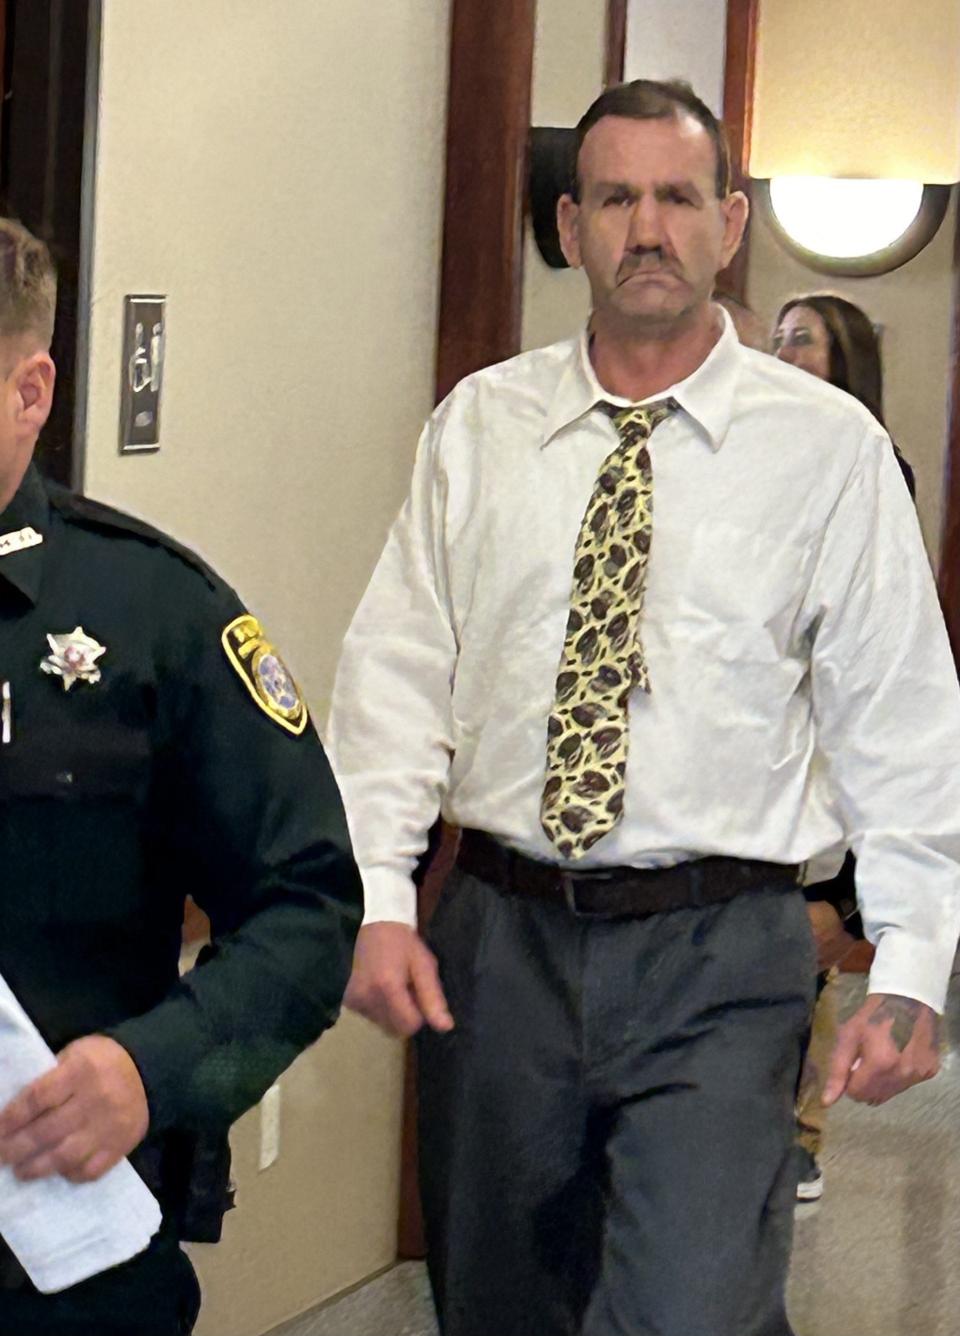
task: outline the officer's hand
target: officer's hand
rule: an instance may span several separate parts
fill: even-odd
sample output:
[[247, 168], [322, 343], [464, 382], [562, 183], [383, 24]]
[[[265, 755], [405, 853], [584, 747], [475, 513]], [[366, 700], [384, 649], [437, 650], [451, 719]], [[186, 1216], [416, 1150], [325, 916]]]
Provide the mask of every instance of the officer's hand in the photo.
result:
[[856, 939], [845, 931], [841, 917], [833, 905], [826, 901], [807, 902], [807, 910], [816, 945], [818, 965], [820, 972], [829, 969], [840, 962], [856, 944]]
[[24, 1088], [0, 1113], [0, 1162], [12, 1166], [18, 1179], [29, 1180], [58, 1174], [75, 1183], [92, 1181], [102, 1176], [141, 1142], [148, 1131], [149, 1116], [146, 1095], [137, 1067], [122, 1045], [105, 1036], [91, 1035], [73, 1042], [58, 1055], [57, 1066]]
[[437, 1031], [449, 1031], [455, 1026], [440, 983], [436, 959], [413, 928], [397, 922], [378, 922], [365, 925], [359, 932], [351, 977], [344, 1000], [348, 1007], [371, 1020], [392, 1036], [408, 1037], [420, 1030], [425, 1023]]
[[832, 1105], [845, 1093], [855, 1101], [878, 1105], [910, 1087], [936, 1076], [940, 1065], [940, 1018], [931, 1008], [916, 1000], [894, 995], [877, 994], [868, 997], [864, 1006], [841, 1028], [823, 1097], [824, 1106]]

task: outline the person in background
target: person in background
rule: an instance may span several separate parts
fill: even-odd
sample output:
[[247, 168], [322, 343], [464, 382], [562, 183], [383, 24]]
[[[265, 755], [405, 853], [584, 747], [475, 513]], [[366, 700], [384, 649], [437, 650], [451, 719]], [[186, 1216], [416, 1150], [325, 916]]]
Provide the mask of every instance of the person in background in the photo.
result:
[[[0, 1163], [25, 1183], [58, 1175], [72, 1183], [94, 1183], [127, 1156], [161, 1204], [162, 1226], [144, 1252], [54, 1293], [39, 1293], [6, 1245], [0, 1241], [0, 1333], [7, 1336], [182, 1336], [192, 1330], [199, 1305], [198, 1283], [179, 1240], [215, 1241], [229, 1199], [227, 1129], [337, 1016], [362, 913], [362, 892], [336, 784], [302, 698], [260, 625], [232, 590], [196, 555], [140, 521], [43, 481], [31, 459], [54, 398], [55, 367], [50, 355], [57, 282], [48, 248], [17, 223], [0, 221], [0, 823], [0, 975], [57, 1060], [0, 1110]], [[180, 930], [187, 893], [209, 914], [214, 939], [203, 963], [179, 977]]]
[[[775, 321], [773, 355], [854, 395], [884, 427], [882, 357], [876, 327], [863, 310], [845, 298], [831, 294], [812, 294], [793, 298], [782, 306]], [[836, 970], [822, 971], [818, 978], [818, 992], [809, 1045], [801, 1077], [797, 1109], [797, 1128], [801, 1165], [797, 1193], [798, 1201], [817, 1201], [824, 1192], [824, 1177], [820, 1160], [824, 1143], [827, 1114], [822, 1098], [837, 1032]], [[808, 890], [823, 897], [817, 910], [825, 918], [833, 905], [849, 934], [849, 947], [861, 933], [856, 907], [855, 878], [856, 860], [849, 851], [837, 876]], [[915, 480], [912, 468], [894, 442], [893, 449], [911, 496], [915, 498]], [[843, 958], [840, 949], [834, 953], [837, 964]]]
[[[782, 306], [776, 318], [773, 337], [773, 351], [775, 356], [848, 392], [861, 402], [884, 428], [882, 355], [876, 327], [862, 309], [844, 297], [832, 294], [812, 294], [792, 298]], [[894, 452], [912, 498], [916, 496], [914, 471], [894, 442]]]

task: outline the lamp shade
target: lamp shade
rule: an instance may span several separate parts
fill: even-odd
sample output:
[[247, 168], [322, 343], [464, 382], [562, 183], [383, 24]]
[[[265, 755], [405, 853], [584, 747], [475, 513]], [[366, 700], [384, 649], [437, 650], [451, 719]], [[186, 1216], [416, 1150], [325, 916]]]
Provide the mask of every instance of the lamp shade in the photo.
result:
[[960, 0], [760, 0], [748, 169], [750, 176], [764, 179], [781, 176], [875, 178], [947, 184], [960, 180]]

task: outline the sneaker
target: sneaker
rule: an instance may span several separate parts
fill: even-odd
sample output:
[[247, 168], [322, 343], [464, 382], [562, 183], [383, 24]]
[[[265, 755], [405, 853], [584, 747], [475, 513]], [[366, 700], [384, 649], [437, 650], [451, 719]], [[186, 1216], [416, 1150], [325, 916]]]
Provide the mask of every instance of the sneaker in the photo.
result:
[[798, 1202], [810, 1202], [820, 1200], [824, 1190], [824, 1176], [816, 1158], [811, 1152], [800, 1148], [798, 1152], [800, 1165], [800, 1174], [796, 1194]]

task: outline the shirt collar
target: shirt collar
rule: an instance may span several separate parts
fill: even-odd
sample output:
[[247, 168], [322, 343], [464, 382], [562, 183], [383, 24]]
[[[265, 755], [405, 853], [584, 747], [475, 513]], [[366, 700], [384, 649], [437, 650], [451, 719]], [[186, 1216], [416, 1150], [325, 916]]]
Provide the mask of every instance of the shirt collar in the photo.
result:
[[[719, 450], [730, 426], [740, 363], [743, 351], [728, 313], [720, 307], [724, 324], [721, 336], [701, 365], [687, 378], [642, 402], [673, 398], [684, 412], [698, 425], [712, 449]], [[586, 326], [572, 349], [548, 408], [542, 443], [545, 447], [564, 429], [583, 418], [601, 401], [627, 407], [631, 401], [605, 391], [598, 380], [589, 355], [589, 332]]]
[[[49, 532], [50, 507], [45, 487], [35, 466], [31, 464], [17, 492], [0, 516], [0, 539], [29, 528], [46, 540]], [[43, 567], [44, 543], [38, 543], [0, 556], [0, 583], [5, 582], [18, 590], [34, 605], [38, 602]]]

